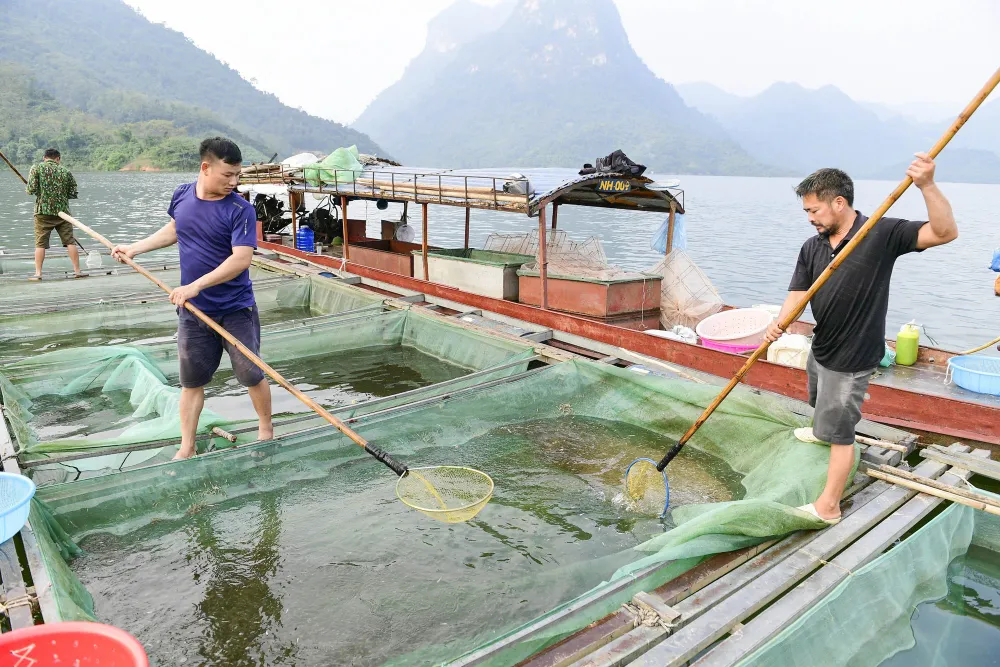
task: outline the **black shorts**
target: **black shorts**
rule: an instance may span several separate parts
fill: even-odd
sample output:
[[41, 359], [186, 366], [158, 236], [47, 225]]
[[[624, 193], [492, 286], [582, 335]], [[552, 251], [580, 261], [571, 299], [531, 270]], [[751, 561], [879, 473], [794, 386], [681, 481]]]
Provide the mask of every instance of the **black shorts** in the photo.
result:
[[[246, 387], [257, 386], [264, 378], [264, 373], [237, 349], [196, 317], [185, 308], [180, 308], [177, 342], [181, 386], [187, 388], [203, 387], [210, 382], [220, 363], [223, 349], [229, 354], [234, 373], [240, 384]], [[259, 356], [260, 344], [260, 325], [258, 308], [255, 306], [212, 318], [254, 353]]]

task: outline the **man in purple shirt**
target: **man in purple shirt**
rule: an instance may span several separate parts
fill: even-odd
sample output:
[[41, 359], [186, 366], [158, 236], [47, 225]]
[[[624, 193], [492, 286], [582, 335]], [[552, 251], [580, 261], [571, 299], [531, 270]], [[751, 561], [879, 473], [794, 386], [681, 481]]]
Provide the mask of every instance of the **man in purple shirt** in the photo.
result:
[[179, 404], [182, 436], [181, 447], [175, 458], [189, 458], [195, 454], [195, 439], [200, 415], [204, 405], [204, 386], [210, 382], [220, 363], [223, 349], [229, 354], [236, 378], [248, 391], [259, 420], [258, 439], [265, 440], [273, 437], [270, 387], [262, 371], [237, 350], [183, 307], [189, 300], [259, 356], [260, 324], [249, 273], [256, 242], [256, 215], [253, 206], [235, 192], [241, 170], [242, 156], [237, 144], [220, 136], [202, 141], [200, 148], [201, 164], [197, 182], [180, 185], [174, 192], [168, 211], [170, 222], [154, 234], [134, 244], [116, 246], [112, 254], [118, 260], [178, 243], [182, 285], [171, 292], [170, 301], [178, 307], [179, 324], [177, 336], [181, 391]]

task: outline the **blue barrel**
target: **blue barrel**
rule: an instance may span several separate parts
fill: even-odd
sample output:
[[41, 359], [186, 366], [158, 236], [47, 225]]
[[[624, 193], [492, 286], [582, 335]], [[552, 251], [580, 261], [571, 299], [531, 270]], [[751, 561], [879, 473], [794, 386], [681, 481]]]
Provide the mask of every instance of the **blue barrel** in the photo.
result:
[[296, 235], [296, 249], [301, 251], [313, 253], [315, 250], [314, 232], [310, 227], [306, 226], [300, 226]]

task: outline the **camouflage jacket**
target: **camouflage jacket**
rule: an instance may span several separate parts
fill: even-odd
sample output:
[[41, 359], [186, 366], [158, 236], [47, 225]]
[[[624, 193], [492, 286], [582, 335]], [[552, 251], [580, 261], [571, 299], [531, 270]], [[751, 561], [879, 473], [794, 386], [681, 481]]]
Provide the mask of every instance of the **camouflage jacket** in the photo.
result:
[[56, 215], [60, 212], [69, 212], [69, 199], [78, 199], [78, 189], [75, 179], [69, 170], [52, 160], [46, 160], [41, 163], [32, 167], [27, 180], [27, 194], [36, 196], [36, 201], [34, 209], [34, 214], [51, 215]]

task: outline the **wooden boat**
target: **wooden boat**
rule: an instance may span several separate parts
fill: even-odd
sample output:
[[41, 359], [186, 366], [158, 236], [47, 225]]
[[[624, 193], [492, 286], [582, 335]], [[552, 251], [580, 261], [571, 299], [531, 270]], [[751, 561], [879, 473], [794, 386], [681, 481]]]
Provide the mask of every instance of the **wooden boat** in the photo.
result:
[[[351, 254], [351, 237], [346, 235], [341, 256], [304, 252], [261, 240], [260, 248], [279, 252], [357, 276], [363, 284], [381, 290], [416, 293], [483, 311], [484, 318], [512, 319], [540, 326], [581, 348], [607, 346], [623, 349], [721, 377], [733, 376], [746, 359], [742, 356], [645, 334], [642, 329], [653, 327], [655, 320], [643, 312], [589, 317], [553, 309], [550, 304], [551, 282], [547, 274], [546, 237], [556, 228], [559, 206], [588, 206], [672, 215], [684, 212], [683, 190], [647, 179], [617, 174], [578, 175], [571, 170], [525, 170], [514, 176], [498, 170], [459, 171], [377, 167], [354, 175], [349, 182], [310, 184], [291, 172], [277, 170], [245, 175], [240, 182], [244, 187], [260, 183], [283, 183], [292, 199], [307, 193], [329, 196], [345, 210], [349, 200], [388, 201], [421, 205], [423, 237], [423, 268], [414, 260], [411, 276], [386, 270], [384, 266], [367, 265]], [[432, 204], [466, 208], [465, 245], [468, 249], [470, 210], [483, 209], [537, 217], [539, 234], [538, 306], [484, 295], [427, 280], [428, 205]], [[1000, 444], [1000, 397], [974, 393], [946, 383], [947, 360], [957, 353], [923, 346], [915, 366], [880, 369], [872, 383], [863, 407], [864, 417], [878, 422], [930, 433]], [[746, 384], [803, 401], [807, 398], [805, 370], [761, 360], [745, 378]], [[811, 334], [812, 324], [799, 321], [791, 331]], [[565, 303], [565, 286], [559, 286], [561, 303]]]

